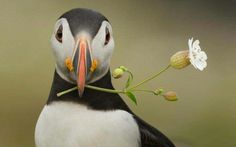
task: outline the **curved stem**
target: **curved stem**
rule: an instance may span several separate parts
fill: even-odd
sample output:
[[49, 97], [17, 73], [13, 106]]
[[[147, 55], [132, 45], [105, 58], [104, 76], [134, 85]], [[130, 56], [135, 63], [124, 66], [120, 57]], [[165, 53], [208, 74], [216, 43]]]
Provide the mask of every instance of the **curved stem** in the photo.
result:
[[134, 89], [139, 86], [155, 78], [164, 72], [172, 66], [170, 65], [169, 65], [162, 70], [156, 74], [146, 79], [135, 85], [128, 89], [130, 90]]
[[132, 71], [131, 73], [128, 69], [126, 72], [128, 72], [132, 79], [133, 79], [133, 76]]
[[132, 71], [131, 73], [128, 69], [124, 72], [126, 72], [130, 75], [129, 76], [127, 80], [125, 85], [125, 89], [127, 89], [133, 81], [133, 76]]

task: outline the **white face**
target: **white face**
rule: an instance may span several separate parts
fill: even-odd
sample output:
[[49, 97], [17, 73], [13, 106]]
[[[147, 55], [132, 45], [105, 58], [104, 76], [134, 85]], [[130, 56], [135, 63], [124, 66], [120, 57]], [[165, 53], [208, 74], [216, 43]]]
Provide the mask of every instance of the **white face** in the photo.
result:
[[[91, 58], [96, 60], [98, 63], [97, 67], [93, 73], [90, 73], [93, 75], [86, 78], [86, 83], [91, 83], [96, 81], [103, 77], [108, 71], [109, 70], [110, 58], [111, 58], [114, 46], [114, 42], [112, 34], [112, 29], [110, 23], [107, 21], [103, 21], [96, 35], [92, 38], [89, 34], [89, 33], [84, 30], [78, 31], [80, 32], [74, 36], [76, 37], [73, 36], [68, 22], [65, 18], [60, 18], [56, 23], [54, 29], [54, 31], [51, 38], [51, 42], [53, 50], [54, 55], [56, 59], [56, 70], [60, 77], [67, 81], [71, 83], [76, 83], [77, 78], [75, 74], [75, 72], [70, 72], [67, 67], [65, 63], [65, 60], [69, 57], [73, 58], [75, 52], [74, 51], [76, 46], [76, 42], [81, 39], [79, 38], [85, 38], [88, 44], [90, 52]], [[91, 67], [86, 67], [89, 68]]]

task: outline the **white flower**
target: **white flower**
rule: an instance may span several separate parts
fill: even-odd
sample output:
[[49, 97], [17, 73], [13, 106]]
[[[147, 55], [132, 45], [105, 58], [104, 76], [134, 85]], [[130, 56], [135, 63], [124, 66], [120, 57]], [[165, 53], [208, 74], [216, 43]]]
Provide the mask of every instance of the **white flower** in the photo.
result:
[[206, 59], [207, 61], [207, 56], [205, 52], [201, 50], [200, 46], [199, 45], [200, 41], [199, 43], [199, 40], [197, 40], [193, 41], [193, 38], [192, 38], [188, 40], [189, 52], [189, 56], [191, 64], [197, 69], [201, 70], [202, 71], [205, 67], [206, 69], [207, 64]]

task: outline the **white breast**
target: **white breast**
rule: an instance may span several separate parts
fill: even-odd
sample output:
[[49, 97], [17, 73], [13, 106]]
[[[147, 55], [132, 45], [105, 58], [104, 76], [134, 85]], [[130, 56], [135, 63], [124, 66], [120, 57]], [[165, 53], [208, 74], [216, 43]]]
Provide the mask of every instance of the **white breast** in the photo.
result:
[[56, 102], [44, 107], [41, 113], [36, 126], [35, 135], [36, 146], [39, 147], [139, 147], [140, 137], [139, 130], [137, 125], [131, 114], [127, 112], [122, 110], [108, 111], [97, 111], [89, 109], [85, 106], [78, 104], [71, 103], [67, 102]]

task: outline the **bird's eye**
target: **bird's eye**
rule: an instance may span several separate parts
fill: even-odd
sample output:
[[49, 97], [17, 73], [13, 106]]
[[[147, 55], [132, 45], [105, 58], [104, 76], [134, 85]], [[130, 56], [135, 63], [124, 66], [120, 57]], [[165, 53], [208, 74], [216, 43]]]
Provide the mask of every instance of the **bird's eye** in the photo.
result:
[[62, 42], [63, 33], [63, 29], [62, 25], [60, 25], [56, 33], [55, 37], [61, 44]]
[[108, 28], [106, 26], [106, 30], [105, 43], [103, 44], [107, 45], [109, 43], [110, 37], [110, 33]]

